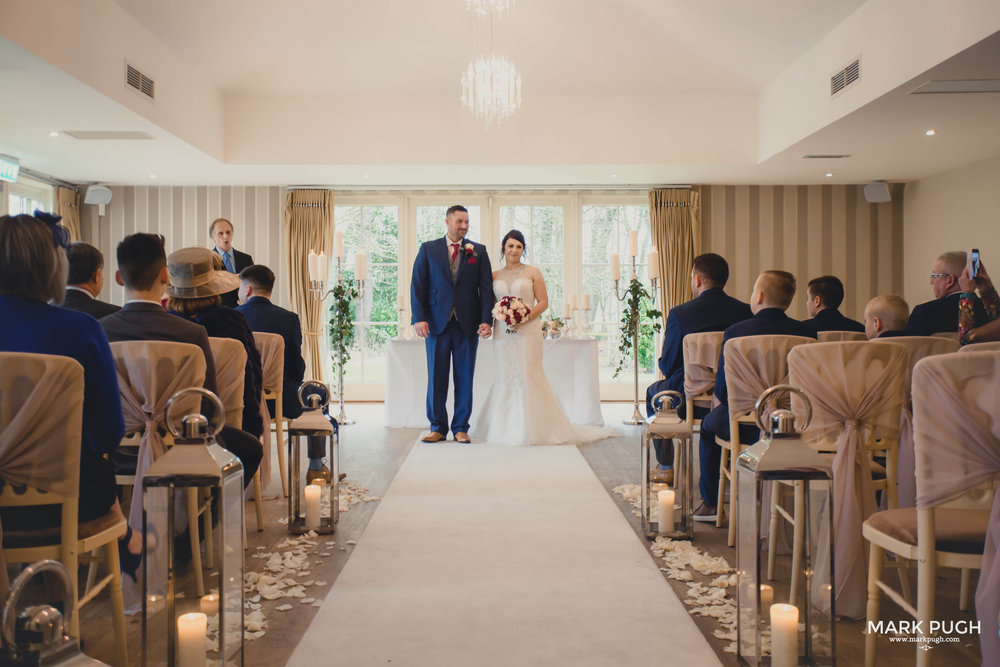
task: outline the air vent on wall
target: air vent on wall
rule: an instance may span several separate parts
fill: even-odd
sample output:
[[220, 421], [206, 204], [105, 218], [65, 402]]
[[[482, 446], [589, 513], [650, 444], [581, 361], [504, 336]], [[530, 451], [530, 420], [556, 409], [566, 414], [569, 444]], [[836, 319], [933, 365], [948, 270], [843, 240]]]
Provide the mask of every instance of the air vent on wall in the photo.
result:
[[131, 64], [127, 62], [125, 64], [125, 82], [127, 86], [144, 95], [151, 99], [155, 99], [155, 82]]
[[835, 96], [859, 80], [860, 80], [860, 57], [859, 57], [830, 77], [831, 96]]

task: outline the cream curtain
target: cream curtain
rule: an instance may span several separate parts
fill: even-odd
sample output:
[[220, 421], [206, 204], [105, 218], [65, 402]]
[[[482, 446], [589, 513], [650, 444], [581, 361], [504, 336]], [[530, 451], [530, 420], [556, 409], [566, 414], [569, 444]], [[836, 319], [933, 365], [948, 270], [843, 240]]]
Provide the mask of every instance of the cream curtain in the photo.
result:
[[71, 242], [82, 241], [81, 234], [79, 208], [80, 200], [79, 193], [74, 189], [60, 186], [56, 188], [55, 199], [54, 213], [62, 217], [61, 224], [69, 230]]
[[660, 310], [665, 314], [672, 308], [691, 299], [690, 280], [690, 271], [693, 260], [700, 252], [700, 194], [697, 190], [684, 188], [654, 189], [648, 193], [649, 200], [651, 235], [652, 243], [658, 250], [660, 281]]
[[299, 314], [303, 326], [304, 342], [303, 356], [311, 373], [306, 379], [323, 379], [322, 347], [321, 340], [324, 329], [324, 315], [321, 301], [314, 298], [309, 292], [308, 256], [310, 249], [332, 256], [333, 216], [333, 192], [326, 190], [292, 190], [287, 193], [285, 209], [285, 227], [287, 238], [290, 296], [293, 311]]

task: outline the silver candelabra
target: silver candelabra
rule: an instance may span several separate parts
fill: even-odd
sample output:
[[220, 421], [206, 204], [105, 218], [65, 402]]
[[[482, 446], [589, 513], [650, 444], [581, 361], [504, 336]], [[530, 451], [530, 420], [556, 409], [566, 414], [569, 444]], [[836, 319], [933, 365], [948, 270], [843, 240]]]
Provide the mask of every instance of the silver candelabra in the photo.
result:
[[[631, 417], [623, 420], [623, 424], [636, 425], [644, 423], [645, 419], [640, 410], [639, 405], [638, 356], [638, 338], [640, 313], [637, 313], [632, 335], [632, 340], [634, 388], [634, 411]], [[622, 302], [630, 295], [627, 287], [624, 293], [619, 293], [619, 286], [620, 278], [614, 280], [614, 292], [617, 299]], [[653, 277], [651, 281], [651, 296], [654, 306], [656, 301], [657, 286], [658, 278]], [[637, 257], [632, 255], [632, 280], [637, 279]]]
[[[340, 358], [338, 365], [337, 387], [339, 408], [339, 413], [336, 418], [338, 425], [355, 425], [356, 420], [348, 418], [345, 412], [344, 399], [344, 359]], [[326, 290], [323, 280], [311, 280], [310, 293], [318, 300], [322, 302], [328, 296], [333, 293], [332, 289]], [[364, 288], [365, 279], [356, 279], [354, 283], [359, 295], [360, 301], [358, 319], [363, 322]], [[342, 257], [338, 256], [336, 260], [336, 277], [335, 284], [339, 285], [343, 283], [342, 268]]]

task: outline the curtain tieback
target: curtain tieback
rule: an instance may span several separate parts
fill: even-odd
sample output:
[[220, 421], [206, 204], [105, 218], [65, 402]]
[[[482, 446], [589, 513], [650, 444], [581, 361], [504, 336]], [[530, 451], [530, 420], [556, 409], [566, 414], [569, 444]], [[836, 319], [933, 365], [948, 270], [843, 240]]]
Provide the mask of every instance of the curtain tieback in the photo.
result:
[[304, 330], [302, 331], [303, 335], [312, 336], [319, 336], [323, 333], [322, 332], [316, 331], [308, 331]]

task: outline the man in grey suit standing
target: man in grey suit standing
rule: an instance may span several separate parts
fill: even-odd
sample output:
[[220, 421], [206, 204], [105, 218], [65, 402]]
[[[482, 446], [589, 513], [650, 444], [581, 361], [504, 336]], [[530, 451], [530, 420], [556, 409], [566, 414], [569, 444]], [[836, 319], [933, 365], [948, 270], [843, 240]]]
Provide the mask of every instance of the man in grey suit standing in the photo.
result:
[[[232, 274], [238, 274], [244, 269], [255, 264], [251, 255], [236, 250], [232, 245], [234, 233], [234, 227], [228, 219], [220, 217], [213, 221], [209, 229], [211, 237], [215, 244], [214, 251], [221, 257], [224, 269]], [[238, 290], [234, 290], [221, 295], [223, 305], [233, 308], [238, 307]]]

